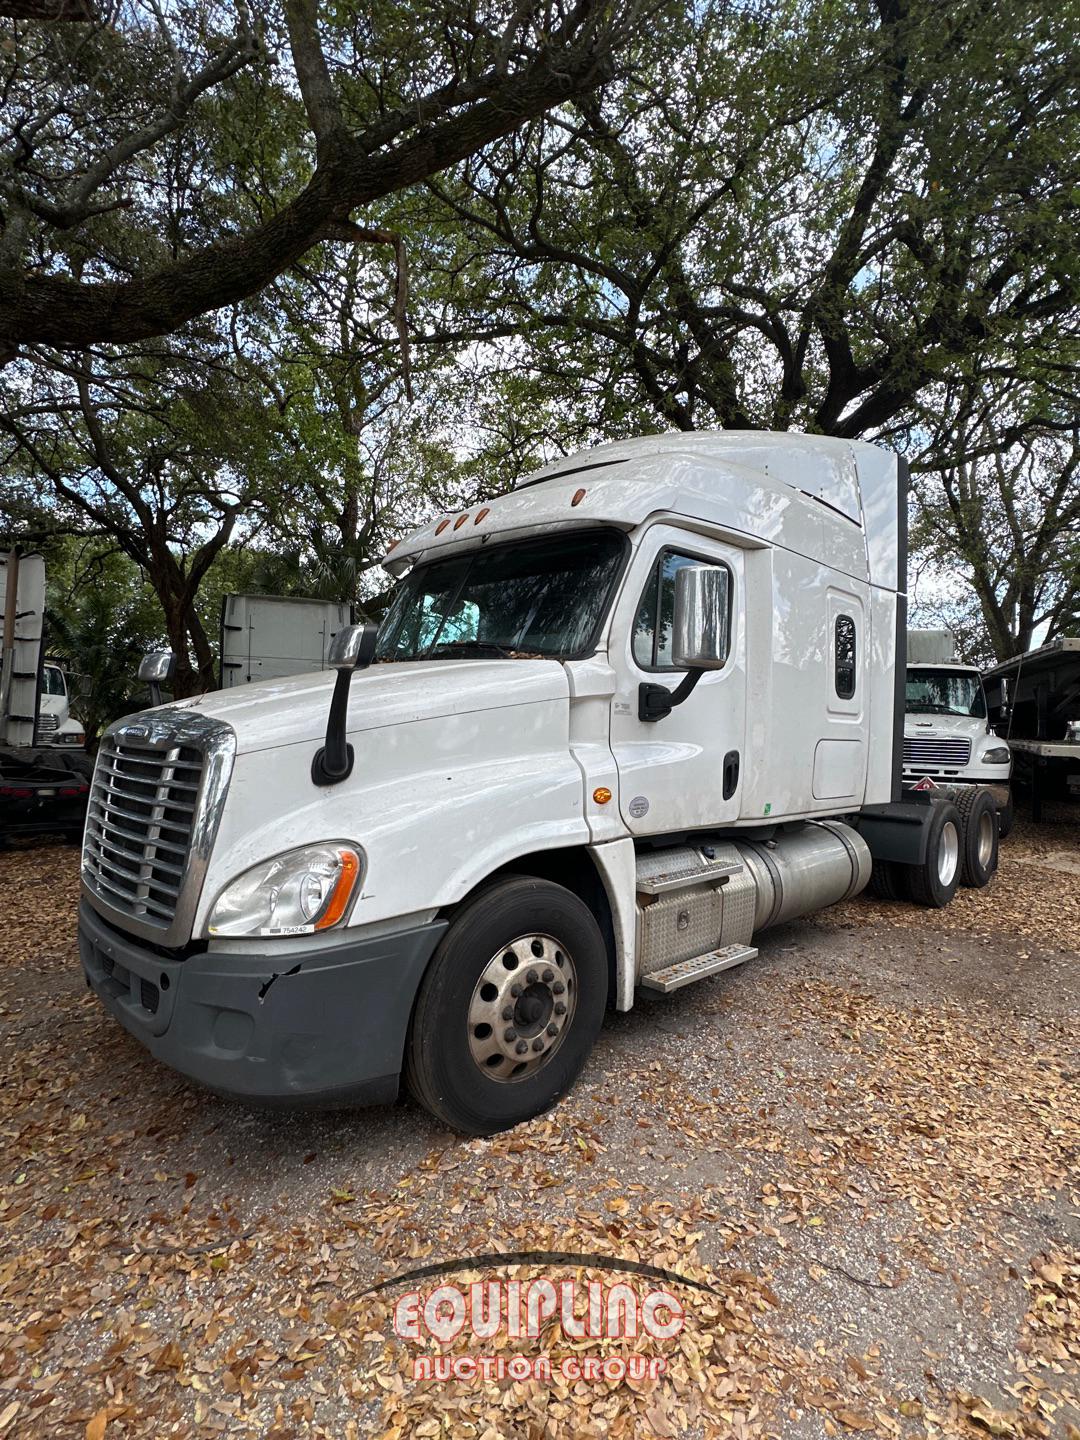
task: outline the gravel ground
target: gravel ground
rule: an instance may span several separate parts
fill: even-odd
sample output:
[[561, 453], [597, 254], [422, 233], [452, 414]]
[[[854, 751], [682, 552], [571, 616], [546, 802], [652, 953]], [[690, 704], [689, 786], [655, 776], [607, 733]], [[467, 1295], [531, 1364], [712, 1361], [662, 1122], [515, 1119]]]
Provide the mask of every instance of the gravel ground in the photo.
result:
[[[44, 846], [0, 855], [0, 1133], [0, 1436], [104, 1437], [186, 1435], [455, 1437], [658, 1436], [985, 1435], [1080, 1438], [1080, 1026], [1080, 827], [1060, 823], [1013, 832], [995, 883], [937, 914], [861, 899], [763, 937], [758, 962], [610, 1018], [583, 1080], [556, 1113], [487, 1142], [455, 1139], [410, 1103], [360, 1114], [286, 1115], [252, 1111], [201, 1092], [153, 1063], [84, 991], [72, 938], [78, 868], [74, 850]], [[523, 1248], [599, 1253], [670, 1268], [706, 1287], [680, 1289], [687, 1324], [673, 1340], [570, 1340], [554, 1325], [537, 1340], [452, 1341], [451, 1353], [661, 1355], [667, 1373], [643, 1382], [413, 1380], [420, 1344], [396, 1339], [391, 1324], [398, 1290], [364, 1294], [371, 1283], [428, 1261]]]

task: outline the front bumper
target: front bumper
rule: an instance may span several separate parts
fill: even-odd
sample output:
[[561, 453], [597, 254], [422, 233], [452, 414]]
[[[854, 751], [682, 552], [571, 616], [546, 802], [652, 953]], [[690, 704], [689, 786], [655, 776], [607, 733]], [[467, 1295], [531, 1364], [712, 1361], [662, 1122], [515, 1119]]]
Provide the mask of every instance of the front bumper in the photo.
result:
[[221, 1093], [266, 1103], [318, 1106], [387, 1103], [397, 1096], [407, 1027], [422, 974], [447, 924], [441, 921], [375, 938], [353, 939], [283, 955], [210, 951], [179, 958], [138, 943], [106, 924], [84, 899], [79, 912], [79, 952], [87, 981], [104, 1005], [155, 1057], [186, 1076]]

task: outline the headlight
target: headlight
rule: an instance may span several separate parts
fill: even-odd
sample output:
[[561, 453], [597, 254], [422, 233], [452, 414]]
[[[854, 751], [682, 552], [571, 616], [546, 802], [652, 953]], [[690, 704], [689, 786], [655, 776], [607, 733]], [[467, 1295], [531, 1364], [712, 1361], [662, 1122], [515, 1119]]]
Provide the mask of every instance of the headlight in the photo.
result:
[[982, 757], [982, 762], [989, 764], [1003, 764], [1008, 763], [1011, 757], [1011, 753], [1008, 747], [1004, 746], [996, 746], [985, 751]]
[[330, 842], [293, 850], [256, 865], [226, 886], [214, 903], [207, 926], [211, 935], [227, 936], [304, 934], [336, 927], [346, 916], [362, 875], [362, 852], [354, 844]]

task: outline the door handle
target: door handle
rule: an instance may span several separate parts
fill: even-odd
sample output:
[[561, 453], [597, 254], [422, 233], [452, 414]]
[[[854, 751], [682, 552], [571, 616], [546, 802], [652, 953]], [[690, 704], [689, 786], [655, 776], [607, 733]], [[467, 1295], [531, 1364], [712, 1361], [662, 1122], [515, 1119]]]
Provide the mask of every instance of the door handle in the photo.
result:
[[738, 786], [740, 763], [739, 751], [730, 751], [724, 756], [722, 775], [722, 794], [724, 800], [730, 799], [734, 794]]

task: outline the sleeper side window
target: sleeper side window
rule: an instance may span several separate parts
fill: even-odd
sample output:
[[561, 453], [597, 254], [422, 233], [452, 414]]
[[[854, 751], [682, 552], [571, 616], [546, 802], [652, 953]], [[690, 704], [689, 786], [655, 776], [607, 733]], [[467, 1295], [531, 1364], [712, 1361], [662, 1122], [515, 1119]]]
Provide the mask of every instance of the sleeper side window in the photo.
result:
[[855, 695], [857, 670], [856, 666], [857, 652], [856, 624], [853, 616], [841, 614], [836, 617], [834, 639], [834, 682], [836, 694], [840, 699], [850, 699]]
[[699, 556], [693, 556], [665, 550], [660, 556], [643, 591], [633, 631], [632, 652], [637, 664], [646, 669], [674, 669], [671, 653], [676, 573], [683, 567], [718, 563]]

